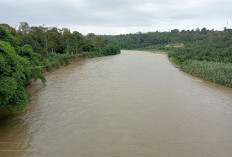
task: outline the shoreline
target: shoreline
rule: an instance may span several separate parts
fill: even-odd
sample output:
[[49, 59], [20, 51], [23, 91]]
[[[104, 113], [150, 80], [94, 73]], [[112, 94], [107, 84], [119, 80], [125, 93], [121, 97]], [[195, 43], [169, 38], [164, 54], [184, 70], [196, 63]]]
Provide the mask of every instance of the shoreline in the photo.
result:
[[[143, 51], [152, 53], [163, 54], [168, 55], [168, 52], [167, 51], [157, 50], [158, 51], [154, 50], [137, 50], [139, 51]], [[173, 59], [175, 58], [168, 57], [168, 60], [172, 63], [174, 67], [181, 69], [181, 66], [175, 63]]]
[[[60, 64], [59, 68], [54, 67], [49, 71], [47, 66], [42, 68], [42, 72], [45, 77], [48, 76], [48, 75], [53, 73], [53, 72], [62, 68], [69, 65], [69, 64], [63, 64], [61, 60], [59, 63], [59, 66]], [[25, 107], [24, 110], [18, 113], [12, 114], [8, 109], [4, 108], [5, 109], [0, 109], [0, 120], [11, 116], [20, 114], [24, 112], [26, 109], [27, 111], [27, 107]], [[73, 58], [69, 58], [70, 64], [73, 64], [73, 63], [81, 61], [86, 59], [89, 57], [84, 57], [76, 56]], [[33, 82], [35, 81], [33, 79], [25, 88]], [[30, 100], [29, 98], [28, 102], [28, 104]]]
[[[61, 60], [59, 63], [59, 68], [55, 67], [53, 67], [49, 72], [48, 67], [44, 67], [42, 73], [46, 76], [57, 70], [59, 70], [59, 69], [69, 65], [70, 64], [63, 64]], [[71, 58], [69, 59], [70, 63], [71, 64], [75, 62], [77, 62], [87, 59], [86, 57], [74, 56], [74, 58]]]
[[[67, 66], [76, 62], [79, 62], [84, 60], [87, 59], [99, 57], [106, 57], [104, 56], [99, 56], [89, 57], [87, 52], [87, 54], [83, 56], [78, 55], [78, 54], [69, 58], [68, 59], [70, 63], [68, 64], [64, 63], [61, 59], [58, 64], [59, 64], [59, 67], [52, 67], [49, 71], [49, 67], [47, 66], [45, 66], [39, 69], [45, 77], [49, 75], [53, 72], [62, 68], [63, 67]], [[5, 108], [1, 109], [0, 110], [0, 120], [11, 116], [18, 115], [22, 113], [26, 110], [27, 110], [27, 107], [29, 103], [30, 99], [29, 98], [27, 106], [21, 111], [17, 113], [12, 114], [9, 110]], [[31, 81], [25, 88], [33, 82], [35, 81], [33, 80], [31, 80]]]
[[[173, 60], [176, 59], [168, 56], [168, 60], [171, 62], [174, 67], [178, 68], [183, 72], [191, 76], [199, 79], [208, 83], [212, 83], [216, 85], [219, 85], [223, 87], [232, 88], [232, 87], [228, 86], [218, 83], [205, 79], [199, 76], [196, 76], [182, 70], [181, 65], [175, 64], [177, 63]], [[162, 51], [156, 50], [158, 51], [154, 50], [139, 50], [142, 51], [153, 53], [162, 54], [168, 55], [168, 52], [166, 51]]]

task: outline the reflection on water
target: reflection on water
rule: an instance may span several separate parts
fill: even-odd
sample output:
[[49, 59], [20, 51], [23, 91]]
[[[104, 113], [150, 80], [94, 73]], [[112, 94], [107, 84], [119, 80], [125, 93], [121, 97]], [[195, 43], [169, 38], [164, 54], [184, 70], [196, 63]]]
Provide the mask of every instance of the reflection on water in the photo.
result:
[[85, 60], [60, 69], [47, 76], [47, 82], [45, 86], [40, 83], [35, 83], [28, 88], [28, 91], [32, 93], [30, 104], [26, 110], [22, 114], [0, 120], [0, 156], [86, 156], [97, 157], [122, 156], [126, 157], [139, 156], [154, 157], [154, 156], [177, 157], [217, 157], [221, 156], [226, 157], [230, 157], [232, 153], [232, 89], [206, 82], [191, 76], [180, 71], [169, 63], [166, 55], [132, 51], [123, 51], [121, 55]]

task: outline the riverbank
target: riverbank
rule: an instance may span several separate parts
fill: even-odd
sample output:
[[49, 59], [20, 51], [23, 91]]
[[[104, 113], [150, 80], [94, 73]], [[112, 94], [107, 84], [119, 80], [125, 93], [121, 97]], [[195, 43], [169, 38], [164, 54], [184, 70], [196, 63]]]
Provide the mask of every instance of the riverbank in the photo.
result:
[[169, 58], [168, 51], [159, 50], [149, 49], [136, 49], [136, 50], [148, 52], [162, 54], [168, 55], [168, 58], [169, 60], [173, 65], [174, 66], [177, 68], [180, 68], [180, 63], [179, 62], [174, 59], [176, 58], [170, 57]]
[[[58, 60], [60, 61], [53, 62], [45, 66], [43, 66], [35, 67], [35, 69], [40, 71], [41, 72], [46, 76], [54, 71], [59, 69], [65, 66], [66, 66], [71, 63], [80, 61], [84, 59], [85, 59], [85, 57], [81, 57], [77, 55], [69, 55], [71, 56], [64, 58]], [[0, 119], [10, 116], [14, 114], [20, 114], [22, 111], [14, 113], [13, 113], [7, 109], [5, 108], [1, 109], [0, 110]], [[26, 87], [36, 80], [33, 79], [29, 82], [28, 83]], [[24, 110], [26, 109], [25, 107]], [[29, 100], [30, 102], [30, 99]]]
[[[60, 59], [50, 63], [50, 64], [43, 66], [34, 67], [34, 69], [39, 71], [46, 76], [54, 71], [55, 71], [65, 66], [67, 66], [72, 63], [81, 61], [82, 60], [86, 59], [99, 57], [108, 56], [98, 52], [83, 52], [78, 54], [72, 55], [68, 55], [65, 57], [61, 57]], [[12, 111], [14, 112], [7, 110], [9, 109], [4, 108], [2, 109], [0, 109], [0, 118], [2, 118], [13, 115], [14, 114], [19, 114], [25, 110], [26, 108], [20, 111]], [[32, 79], [27, 85], [31, 84], [33, 82], [38, 80]], [[120, 52], [116, 53], [119, 54]]]
[[208, 81], [222, 85], [226, 86], [227, 87], [232, 87], [232, 64], [230, 63], [227, 64], [218, 62], [209, 61], [205, 61], [187, 60], [183, 62], [180, 61], [176, 58], [174, 56], [172, 51], [153, 50], [149, 50], [145, 49], [147, 50], [141, 50], [144, 51], [155, 53], [167, 54], [170, 62], [177, 68], [179, 68], [183, 71], [191, 75], [202, 79]]
[[53, 66], [49, 65], [51, 66], [46, 66], [42, 67], [42, 73], [46, 75], [45, 76], [49, 73], [50, 73], [61, 68], [70, 64], [74, 62], [78, 62], [85, 59], [84, 57], [81, 57], [77, 55], [72, 55], [74, 56], [69, 57], [67, 61], [65, 61], [65, 62], [61, 60], [57, 63], [52, 65]]
[[44, 74], [46, 74], [53, 71], [58, 69], [63, 66], [67, 66], [69, 64], [74, 62], [78, 62], [82, 60], [87, 59], [99, 57], [102, 57], [110, 55], [116, 55], [120, 53], [121, 52], [119, 52], [112, 54], [105, 54], [97, 52], [82, 52], [74, 55], [70, 55], [70, 56], [59, 60], [59, 61], [52, 64], [47, 65], [42, 67], [40, 67], [41, 72]]
[[[68, 65], [70, 63], [70, 59], [75, 58], [76, 56], [89, 58], [112, 55], [120, 53], [120, 49], [117, 45], [108, 43], [108, 42], [100, 37], [93, 34], [86, 35], [86, 37], [75, 31], [72, 33], [67, 30], [67, 32], [60, 31], [54, 27], [50, 29], [39, 27], [31, 27], [31, 32], [27, 34], [20, 33], [16, 34], [11, 34], [7, 28], [0, 26], [0, 32], [1, 36], [0, 41], [0, 53], [1, 51], [0, 62], [0, 109], [6, 109], [13, 113], [22, 112], [27, 105], [30, 97], [25, 88], [33, 81], [41, 80], [44, 84], [46, 80], [44, 73], [52, 71], [64, 65]], [[46, 34], [48, 40], [44, 40], [44, 37], [41, 38], [41, 31]], [[55, 35], [58, 38], [54, 38]]]

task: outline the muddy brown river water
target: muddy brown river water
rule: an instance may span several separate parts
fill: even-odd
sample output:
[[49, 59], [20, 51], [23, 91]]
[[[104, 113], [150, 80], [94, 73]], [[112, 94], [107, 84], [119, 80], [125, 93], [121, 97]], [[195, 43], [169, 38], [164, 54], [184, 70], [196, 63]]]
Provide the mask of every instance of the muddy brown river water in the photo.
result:
[[28, 87], [28, 90], [32, 95], [30, 103], [28, 107], [22, 114], [0, 120], [0, 157], [17, 156], [45, 156], [54, 157], [58, 156], [69, 157], [232, 157], [232, 89], [211, 83], [202, 80], [191, 76], [174, 67], [168, 60], [167, 55], [135, 51], [123, 51], [120, 55], [98, 58], [84, 60], [70, 65], [53, 72], [47, 76], [47, 82], [45, 86], [40, 83], [35, 83]]

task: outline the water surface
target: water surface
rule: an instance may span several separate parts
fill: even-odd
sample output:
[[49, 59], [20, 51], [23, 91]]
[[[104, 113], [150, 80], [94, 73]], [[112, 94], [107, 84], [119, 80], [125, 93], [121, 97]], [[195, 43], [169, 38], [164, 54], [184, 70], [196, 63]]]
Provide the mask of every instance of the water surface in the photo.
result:
[[47, 82], [45, 86], [40, 83], [32, 84], [27, 90], [33, 94], [28, 108], [22, 114], [0, 120], [0, 156], [45, 156], [86, 157], [208, 157], [232, 157], [232, 89], [211, 83], [206, 82], [182, 72], [171, 64], [168, 60], [166, 55], [135, 51], [122, 51], [122, 54], [114, 56], [90, 59], [69, 65], [51, 73], [47, 77]]

